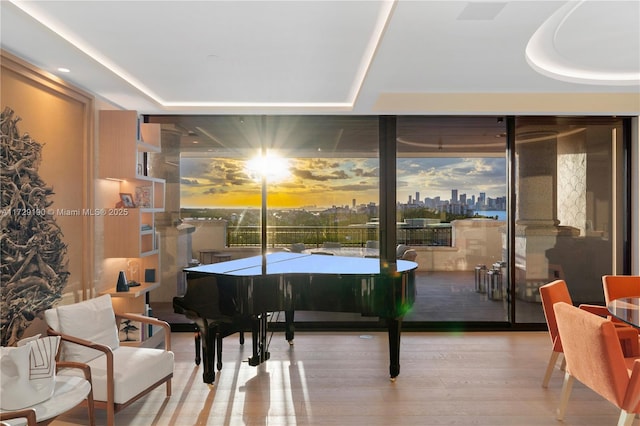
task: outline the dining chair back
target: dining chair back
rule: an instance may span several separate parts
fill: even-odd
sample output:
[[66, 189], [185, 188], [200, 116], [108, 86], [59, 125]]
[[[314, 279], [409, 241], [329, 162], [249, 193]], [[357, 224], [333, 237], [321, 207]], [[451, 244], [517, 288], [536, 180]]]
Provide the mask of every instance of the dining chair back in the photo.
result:
[[[544, 285], [539, 288], [542, 304], [550, 338], [552, 342], [552, 351], [547, 366], [543, 380], [542, 386], [546, 388], [554, 368], [557, 363], [558, 359], [563, 352], [562, 345], [558, 332], [557, 323], [553, 306], [555, 303], [562, 302], [573, 304], [565, 280], [556, 280]], [[563, 358], [562, 368], [564, 367], [564, 360]]]
[[577, 380], [618, 407], [621, 411], [618, 425], [630, 426], [633, 422], [636, 414], [640, 413], [640, 352], [631, 357], [625, 358], [618, 340], [618, 332], [615, 326], [610, 320], [591, 314], [561, 301], [553, 306], [557, 322], [559, 335], [562, 340], [564, 355], [566, 362], [566, 371], [557, 416], [557, 420], [563, 420], [574, 381]]
[[628, 297], [640, 297], [640, 276], [626, 275], [604, 275], [602, 278], [603, 289], [604, 293], [605, 301], [607, 303], [613, 300]]
[[[562, 340], [559, 335], [556, 317], [553, 307], [557, 303], [562, 302], [573, 305], [573, 302], [569, 292], [567, 284], [564, 280], [555, 280], [539, 288], [543, 309], [548, 328], [550, 338], [552, 342], [552, 350], [545, 373], [543, 378], [542, 387], [547, 387], [554, 368], [563, 352]], [[619, 334], [620, 344], [623, 345], [625, 353], [633, 351], [639, 344], [636, 331], [629, 327], [620, 327]], [[608, 317], [608, 309], [604, 306], [585, 304], [580, 304], [579, 308], [592, 314], [602, 317]], [[563, 357], [559, 368], [564, 371], [565, 361]]]

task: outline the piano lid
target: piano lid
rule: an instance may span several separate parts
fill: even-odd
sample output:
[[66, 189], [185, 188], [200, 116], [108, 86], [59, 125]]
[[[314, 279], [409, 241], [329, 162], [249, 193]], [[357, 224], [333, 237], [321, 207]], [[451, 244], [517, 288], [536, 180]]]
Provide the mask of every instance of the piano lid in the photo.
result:
[[[380, 259], [374, 258], [364, 258], [340, 256], [332, 256], [284, 252], [266, 254], [266, 271], [267, 275], [291, 274], [326, 274], [349, 275], [368, 275], [380, 274]], [[252, 257], [183, 269], [188, 272], [237, 276], [257, 276], [262, 275], [262, 255]], [[405, 272], [417, 268], [417, 263], [398, 259], [396, 267], [398, 272]]]

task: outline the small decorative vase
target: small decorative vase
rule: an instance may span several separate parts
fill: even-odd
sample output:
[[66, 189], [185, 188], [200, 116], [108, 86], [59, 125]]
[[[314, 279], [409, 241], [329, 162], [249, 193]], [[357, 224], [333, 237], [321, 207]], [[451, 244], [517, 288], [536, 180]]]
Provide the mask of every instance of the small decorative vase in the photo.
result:
[[125, 292], [129, 291], [129, 286], [124, 271], [120, 271], [118, 277], [116, 289], [117, 292]]

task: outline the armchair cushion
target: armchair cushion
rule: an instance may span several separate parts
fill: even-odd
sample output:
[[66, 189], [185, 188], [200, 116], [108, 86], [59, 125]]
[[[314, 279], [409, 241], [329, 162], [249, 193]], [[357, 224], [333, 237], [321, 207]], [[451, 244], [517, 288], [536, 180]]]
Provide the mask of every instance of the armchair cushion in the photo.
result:
[[[73, 304], [61, 306], [45, 311], [45, 319], [50, 328], [58, 332], [108, 346], [113, 350], [119, 347], [118, 331], [116, 325], [115, 318], [110, 295], [104, 295], [99, 297]], [[78, 345], [63, 343], [62, 348], [62, 360], [86, 363], [99, 356], [101, 352]]]
[[[121, 346], [113, 351], [114, 365], [123, 367], [114, 369], [114, 403], [123, 404], [152, 385], [173, 373], [174, 355], [172, 351], [164, 351], [156, 349], [125, 346]], [[107, 401], [107, 381], [106, 356], [102, 355], [86, 363], [91, 367], [94, 398], [97, 401]], [[76, 369], [60, 370], [60, 375], [81, 375]]]

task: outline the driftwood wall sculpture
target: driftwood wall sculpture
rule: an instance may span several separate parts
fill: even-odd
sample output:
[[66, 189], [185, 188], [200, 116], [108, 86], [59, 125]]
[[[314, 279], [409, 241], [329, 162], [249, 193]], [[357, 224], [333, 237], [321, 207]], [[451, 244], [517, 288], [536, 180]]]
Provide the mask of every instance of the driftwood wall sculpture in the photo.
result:
[[0, 308], [1, 324], [0, 334], [2, 346], [12, 345], [19, 340], [30, 323], [45, 310], [53, 306], [54, 302], [60, 299], [69, 274], [66, 256], [68, 247], [63, 241], [63, 234], [56, 222], [51, 208], [53, 191], [38, 175], [38, 168], [41, 161], [42, 146], [26, 134], [20, 136], [17, 124], [20, 120], [10, 108], [6, 108], [0, 115], [1, 181], [2, 206], [0, 211], [1, 231], [0, 237], [1, 257], [1, 304]]

